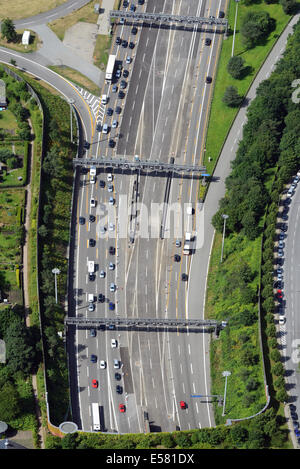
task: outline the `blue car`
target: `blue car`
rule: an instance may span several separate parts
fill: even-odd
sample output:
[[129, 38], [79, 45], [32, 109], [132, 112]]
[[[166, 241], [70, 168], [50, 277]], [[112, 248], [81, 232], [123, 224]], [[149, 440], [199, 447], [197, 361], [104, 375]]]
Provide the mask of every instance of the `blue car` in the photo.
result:
[[115, 304], [113, 302], [109, 302], [109, 310], [114, 310], [115, 308]]

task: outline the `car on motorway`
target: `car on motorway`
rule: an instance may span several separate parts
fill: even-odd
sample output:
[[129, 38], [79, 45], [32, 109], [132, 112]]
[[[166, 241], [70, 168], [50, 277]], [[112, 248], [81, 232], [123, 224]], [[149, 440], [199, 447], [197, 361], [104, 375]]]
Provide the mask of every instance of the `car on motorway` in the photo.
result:
[[96, 363], [97, 361], [97, 356], [93, 354], [92, 353], [90, 359], [92, 363]]
[[83, 217], [79, 217], [79, 223], [80, 225], [84, 225], [85, 223], [85, 218]]
[[94, 303], [89, 303], [88, 307], [88, 311], [91, 312], [93, 312], [95, 310], [95, 306]]
[[117, 348], [117, 340], [115, 339], [111, 339], [111, 348]]
[[94, 388], [98, 388], [98, 381], [96, 379], [92, 379], [92, 387]]
[[112, 282], [110, 285], [110, 292], [115, 292], [116, 291], [116, 287], [115, 283]]
[[117, 69], [115, 73], [115, 76], [118, 80], [120, 78], [121, 74], [121, 70], [119, 69]]
[[101, 180], [99, 182], [99, 187], [101, 188], [105, 188], [105, 181]]
[[111, 221], [109, 224], [109, 229], [108, 227], [109, 231], [114, 231], [115, 227], [115, 226]]
[[115, 145], [115, 141], [113, 139], [109, 139], [109, 146], [110, 148], [114, 148]]
[[99, 277], [101, 278], [105, 278], [105, 276], [106, 274], [104, 270], [100, 270]]
[[119, 23], [120, 25], [124, 25], [125, 23], [125, 19], [124, 18], [120, 18]]
[[109, 249], [109, 254], [114, 255], [115, 253], [115, 247], [114, 246], [110, 246]]
[[129, 2], [126, 0], [124, 0], [123, 3], [123, 7], [126, 8], [129, 6]]
[[212, 77], [208, 76], [206, 76], [206, 80], [205, 80], [207, 84], [210, 84], [212, 81]]
[[180, 262], [181, 258], [181, 256], [177, 254], [175, 254], [174, 257], [174, 261], [176, 262]]
[[120, 367], [120, 363], [118, 359], [114, 359], [113, 361], [114, 367], [114, 369], [119, 369]]
[[135, 27], [132, 27], [131, 32], [131, 34], [136, 35], [138, 31], [137, 27], [133, 26]]
[[112, 87], [112, 92], [115, 93], [117, 92], [118, 88], [116, 84], [115, 83]]
[[134, 49], [135, 45], [135, 43], [131, 41], [129, 44], [129, 48], [132, 49]]
[[102, 130], [103, 135], [104, 134], [107, 134], [109, 130], [109, 127], [107, 123], [104, 123]]
[[115, 304], [113, 302], [109, 302], [109, 310], [113, 311], [115, 308]]
[[117, 372], [115, 372], [114, 376], [116, 380], [120, 381], [121, 379], [121, 374]]
[[278, 255], [279, 257], [283, 257], [284, 255], [283, 249], [278, 249]]
[[131, 58], [130, 56], [127, 56], [125, 62], [127, 63], [125, 64], [130, 64], [132, 59]]
[[116, 45], [120, 45], [122, 41], [123, 40], [119, 37], [117, 37], [116, 40]]
[[96, 207], [96, 203], [97, 203], [95, 199], [93, 198], [90, 199], [90, 204], [91, 208], [92, 208]]
[[283, 240], [279, 240], [278, 244], [278, 248], [283, 249], [284, 245], [284, 244]]
[[115, 269], [115, 264], [111, 262], [109, 264], [109, 270], [111, 270], [111, 271]]
[[125, 89], [127, 85], [127, 82], [124, 80], [122, 80], [120, 84], [120, 89]]
[[188, 275], [186, 273], [182, 273], [181, 278], [182, 281], [188, 281]]
[[95, 274], [90, 272], [89, 273], [89, 279], [90, 281], [94, 281], [95, 279]]
[[122, 43], [122, 47], [125, 48], [128, 46], [128, 41], [127, 40], [123, 40]]
[[138, 5], [143, 5], [144, 4], [144, 0], [138, 0]]
[[[115, 109], [116, 114], [119, 114], [117, 115], [121, 114], [122, 108], [119, 106], [118, 105]], [[124, 71], [123, 74], [124, 76]]]
[[89, 239], [89, 247], [94, 247], [96, 243], [97, 242], [93, 239]]
[[119, 99], [123, 99], [125, 97], [125, 93], [123, 91], [119, 91], [118, 96]]
[[111, 330], [115, 330], [115, 325], [113, 324], [109, 324], [108, 329]]
[[90, 328], [90, 337], [96, 337], [96, 329], [92, 328], [91, 330]]
[[115, 200], [111, 195], [109, 198], [109, 205], [114, 205], [115, 204]]
[[83, 144], [83, 148], [85, 149], [89, 149], [90, 147], [90, 143], [85, 140], [84, 140]]
[[96, 126], [96, 130], [99, 132], [101, 132], [102, 127], [101, 124], [102, 123], [98, 123]]
[[175, 243], [176, 247], [181, 247], [181, 242], [178, 238]]
[[210, 44], [211, 46], [211, 39], [210, 38], [206, 38], [205, 41], [205, 45], [209, 46]]
[[112, 182], [113, 181], [113, 177], [112, 173], [107, 173], [107, 182]]
[[92, 214], [89, 215], [89, 220], [90, 222], [94, 222], [95, 220], [95, 216]]
[[108, 186], [108, 192], [113, 192], [113, 186], [114, 185], [110, 184]]
[[100, 234], [105, 234], [106, 230], [106, 227], [105, 226], [101, 226], [100, 229]]
[[136, 7], [134, 6], [136, 5], [132, 4], [130, 6], [130, 10], [131, 12], [135, 12]]
[[100, 369], [105, 369], [106, 367], [106, 361], [102, 360], [100, 362]]
[[107, 114], [108, 116], [112, 116], [113, 112], [113, 109], [112, 108], [108, 108], [107, 110]]
[[99, 293], [98, 296], [98, 302], [103, 303], [105, 300], [105, 295], [101, 293]]
[[225, 15], [224, 11], [221, 11], [220, 9], [219, 14], [219, 18], [224, 18], [225, 16]]
[[112, 123], [112, 128], [117, 128], [118, 124], [118, 121], [117, 120], [113, 120]]
[[182, 409], [186, 409], [186, 405], [185, 401], [180, 401], [180, 408]]
[[123, 389], [122, 386], [118, 385], [116, 385], [116, 391], [118, 394], [122, 394], [123, 393]]
[[119, 409], [120, 413], [125, 413], [126, 409], [125, 405], [123, 404], [119, 404]]
[[124, 78], [128, 78], [129, 74], [129, 71], [125, 69], [123, 71], [123, 76]]

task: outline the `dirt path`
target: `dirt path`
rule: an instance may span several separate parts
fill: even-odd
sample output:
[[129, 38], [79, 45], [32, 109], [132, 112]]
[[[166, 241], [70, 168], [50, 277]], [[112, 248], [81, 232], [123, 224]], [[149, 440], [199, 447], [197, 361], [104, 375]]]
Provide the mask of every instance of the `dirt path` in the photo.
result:
[[[28, 157], [28, 177], [27, 184], [25, 187], [26, 194], [25, 203], [25, 236], [23, 250], [23, 282], [24, 300], [25, 318], [26, 326], [30, 328], [30, 312], [29, 291], [28, 284], [29, 286], [28, 271], [29, 251], [28, 240], [28, 236], [30, 228], [31, 195], [31, 183], [32, 179], [33, 163], [34, 141], [31, 141], [29, 146]], [[44, 445], [45, 437], [42, 424], [41, 413], [38, 400], [37, 387], [37, 379], [36, 375], [32, 375], [32, 384], [36, 411], [36, 415], [38, 422], [38, 431], [40, 440], [41, 448], [45, 449], [45, 443]], [[29, 122], [31, 128], [31, 132], [33, 135], [33, 129], [30, 119]]]

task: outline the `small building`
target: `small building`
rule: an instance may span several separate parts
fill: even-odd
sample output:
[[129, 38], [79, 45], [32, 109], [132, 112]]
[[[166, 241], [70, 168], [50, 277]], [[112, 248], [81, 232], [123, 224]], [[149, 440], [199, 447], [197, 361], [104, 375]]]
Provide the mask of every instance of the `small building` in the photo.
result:
[[30, 37], [30, 31], [26, 30], [23, 32], [22, 39], [22, 44], [25, 45], [29, 45]]
[[6, 94], [6, 83], [2, 80], [0, 78], [0, 110], [2, 110], [6, 109], [7, 105]]

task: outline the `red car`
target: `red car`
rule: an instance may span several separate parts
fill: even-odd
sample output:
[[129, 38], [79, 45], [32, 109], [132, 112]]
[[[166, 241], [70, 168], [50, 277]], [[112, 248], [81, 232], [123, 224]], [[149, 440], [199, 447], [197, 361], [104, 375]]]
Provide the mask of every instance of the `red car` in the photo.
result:
[[122, 414], [123, 413], [126, 411], [125, 405], [123, 404], [119, 404], [119, 410]]
[[98, 388], [98, 381], [95, 379], [93, 379], [92, 382], [92, 387], [94, 388]]
[[180, 401], [180, 408], [182, 409], [186, 409], [186, 403], [184, 401]]
[[278, 289], [277, 292], [277, 297], [278, 299], [282, 299], [283, 298], [283, 294], [282, 290]]

